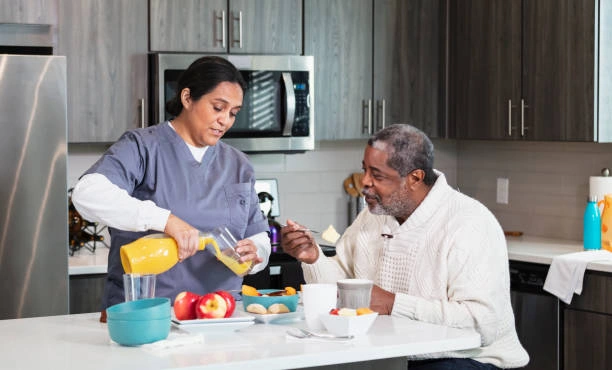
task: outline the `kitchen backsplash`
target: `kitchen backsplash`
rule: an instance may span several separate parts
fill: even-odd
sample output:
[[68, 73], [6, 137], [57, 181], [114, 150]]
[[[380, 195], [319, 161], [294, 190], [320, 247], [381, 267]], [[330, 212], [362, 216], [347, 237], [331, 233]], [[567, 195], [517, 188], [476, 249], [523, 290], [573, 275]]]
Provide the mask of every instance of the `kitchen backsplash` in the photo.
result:
[[[582, 239], [582, 216], [588, 190], [588, 176], [599, 174], [602, 167], [612, 167], [612, 144], [476, 141], [434, 140], [436, 151], [435, 167], [445, 173], [450, 185], [484, 203], [496, 216], [505, 230], [521, 231], [528, 235], [577, 240]], [[320, 231], [332, 223], [341, 233], [348, 224], [349, 197], [342, 187], [343, 180], [352, 173], [360, 171], [365, 140], [318, 142], [316, 151], [299, 154], [272, 154], [250, 155], [258, 178], [278, 178], [280, 198], [280, 212], [279, 223], [291, 218]], [[69, 145], [68, 185], [73, 186], [81, 174], [98, 159], [106, 147], [98, 145]], [[496, 204], [497, 178], [509, 178], [509, 204]]]
[[[582, 240], [582, 220], [588, 194], [589, 176], [598, 175], [603, 167], [612, 167], [612, 144], [580, 143], [473, 141], [460, 141], [457, 145], [457, 182], [463, 192], [480, 200], [494, 213], [505, 230], [521, 231], [528, 235], [574, 240]], [[507, 205], [496, 203], [497, 178], [509, 178], [509, 197]]]

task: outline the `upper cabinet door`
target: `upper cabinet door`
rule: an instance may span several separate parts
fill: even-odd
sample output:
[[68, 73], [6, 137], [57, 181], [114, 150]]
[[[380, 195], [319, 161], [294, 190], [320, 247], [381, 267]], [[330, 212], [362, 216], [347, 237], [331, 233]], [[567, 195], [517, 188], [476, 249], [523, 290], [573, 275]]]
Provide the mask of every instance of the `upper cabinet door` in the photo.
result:
[[595, 30], [595, 0], [524, 0], [523, 31], [523, 95], [526, 106], [524, 110], [526, 137], [531, 140], [594, 141], [595, 128], [594, 112]]
[[317, 140], [350, 139], [368, 137], [372, 126], [371, 114], [373, 106], [372, 98], [372, 39], [373, 7], [372, 0], [305, 0], [304, 33], [304, 55], [313, 55], [315, 62], [315, 123]]
[[443, 126], [441, 110], [442, 106], [443, 90], [441, 75], [445, 65], [441, 46], [441, 32], [442, 28], [440, 2], [436, 0], [375, 0], [374, 5], [374, 63], [373, 77], [374, 91], [373, 95], [375, 131], [393, 123], [409, 123], [421, 129], [431, 137], [439, 137], [439, 128]]
[[228, 14], [229, 38], [229, 53], [286, 54], [300, 55], [302, 51], [302, 14], [303, 6], [301, 0], [229, 0], [230, 8]]
[[450, 129], [455, 131], [454, 137], [461, 139], [507, 139], [518, 138], [517, 131], [520, 125], [521, 57], [521, 0], [464, 0], [450, 2], [449, 21], [449, 111]]
[[125, 130], [146, 125], [147, 67], [147, 0], [81, 0], [77, 1], [61, 0], [59, 9], [60, 19], [57, 55], [66, 55], [68, 75], [68, 142], [114, 142]]
[[0, 23], [13, 23], [36, 24], [42, 24], [57, 25], [58, 17], [58, 0], [0, 0]]
[[226, 53], [228, 45], [227, 23], [228, 21], [227, 0], [182, 0], [178, 2], [174, 0], [149, 0], [150, 6], [150, 51], [212, 52]]
[[150, 0], [150, 51], [219, 53], [282, 54], [301, 55], [302, 51], [302, 0], [229, 0], [180, 0]]

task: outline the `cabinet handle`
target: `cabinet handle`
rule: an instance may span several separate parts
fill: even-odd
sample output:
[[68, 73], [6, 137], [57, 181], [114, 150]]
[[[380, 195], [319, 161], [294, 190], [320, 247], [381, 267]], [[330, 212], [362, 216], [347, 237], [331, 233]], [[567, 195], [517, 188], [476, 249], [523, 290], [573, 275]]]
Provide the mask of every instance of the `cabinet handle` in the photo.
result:
[[[243, 48], [242, 38], [243, 40], [242, 27], [242, 11], [238, 11], [238, 17], [235, 17], [234, 13], [232, 11], [232, 20], [233, 18], [232, 25], [232, 45], [236, 43], [238, 43], [239, 48]], [[233, 25], [236, 20], [238, 21], [238, 40], [235, 39], [234, 34], [235, 34], [234, 30]]]
[[225, 49], [226, 47], [226, 13], [223, 9], [222, 14], [221, 24], [222, 32], [222, 48]]
[[367, 99], [362, 101], [362, 133], [364, 134], [371, 135], [372, 131], [372, 126], [371, 103], [371, 99]]
[[514, 108], [517, 106], [512, 105], [512, 101], [510, 98], [508, 101], [508, 121], [507, 130], [508, 136], [512, 136], [512, 130], [516, 128], [517, 127], [512, 126], [512, 108]]
[[384, 129], [386, 126], [386, 120], [385, 115], [386, 107], [386, 103], [385, 99], [382, 99], [377, 101], [377, 122], [376, 129], [379, 130]]
[[[221, 11], [221, 17], [217, 16], [217, 12], [215, 10], [215, 25], [217, 25], [217, 21], [221, 21], [221, 38], [220, 40], [217, 36], [215, 39], [215, 45], [217, 45], [217, 43], [221, 42], [222, 48], [225, 49], [226, 47], [226, 15], [225, 10]], [[216, 31], [219, 27], [215, 27], [215, 34], [219, 34]]]
[[145, 99], [139, 99], [140, 117], [140, 126], [141, 128], [145, 128]]
[[525, 131], [529, 128], [525, 126], [525, 108], [526, 108], [530, 107], [526, 104], [525, 103], [524, 99], [521, 99], [521, 136], [524, 137], [525, 135]]

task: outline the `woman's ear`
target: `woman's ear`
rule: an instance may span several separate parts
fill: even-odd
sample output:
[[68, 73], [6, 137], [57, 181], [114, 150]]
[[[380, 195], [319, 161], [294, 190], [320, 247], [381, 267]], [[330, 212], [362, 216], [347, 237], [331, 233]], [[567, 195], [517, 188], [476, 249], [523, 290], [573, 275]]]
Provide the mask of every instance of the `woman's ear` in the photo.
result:
[[187, 108], [191, 103], [190, 89], [189, 88], [185, 88], [181, 90], [181, 95], [180, 93], [181, 100], [183, 107]]

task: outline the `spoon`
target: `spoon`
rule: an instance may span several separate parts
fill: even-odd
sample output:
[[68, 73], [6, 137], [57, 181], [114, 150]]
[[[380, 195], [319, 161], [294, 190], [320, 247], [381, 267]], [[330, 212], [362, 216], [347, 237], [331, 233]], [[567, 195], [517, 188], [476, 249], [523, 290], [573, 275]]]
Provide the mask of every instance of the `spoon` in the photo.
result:
[[[300, 228], [295, 231], [310, 231], [312, 233], [321, 233], [318, 231], [307, 228]], [[288, 225], [282, 224], [280, 224], [281, 227], [285, 227]]]
[[287, 330], [287, 334], [297, 338], [313, 338], [332, 339], [345, 340], [352, 339], [355, 337], [352, 335], [338, 335], [323, 333], [318, 333], [299, 328], [291, 328], [293, 329]]

